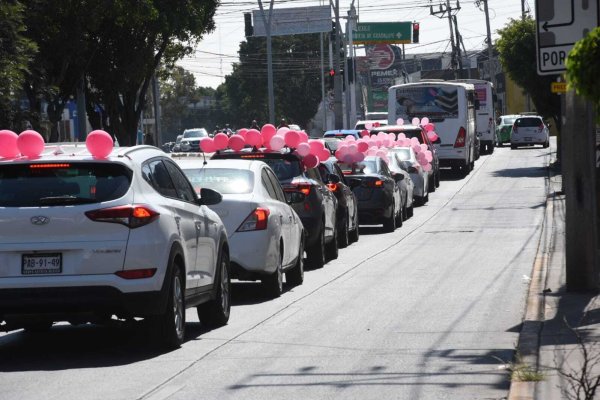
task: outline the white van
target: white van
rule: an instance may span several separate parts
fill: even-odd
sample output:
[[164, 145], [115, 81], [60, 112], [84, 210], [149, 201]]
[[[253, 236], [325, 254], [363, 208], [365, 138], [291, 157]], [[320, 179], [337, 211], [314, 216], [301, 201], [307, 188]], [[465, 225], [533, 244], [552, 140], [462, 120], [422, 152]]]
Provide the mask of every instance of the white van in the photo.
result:
[[493, 153], [495, 145], [495, 132], [496, 128], [495, 113], [496, 94], [493, 84], [489, 81], [474, 79], [461, 79], [456, 82], [470, 83], [474, 85], [476, 97], [480, 105], [476, 109], [476, 132], [480, 139], [480, 150], [482, 154], [489, 154]]
[[396, 85], [389, 88], [388, 93], [388, 120], [389, 124], [395, 124], [398, 118], [402, 118], [406, 121], [410, 121], [415, 117], [422, 119], [426, 117], [435, 124], [435, 131], [440, 139], [434, 146], [440, 162], [440, 167], [449, 167], [466, 175], [473, 169], [475, 157], [475, 108], [476, 102], [474, 85], [465, 83], [436, 80], [427, 81], [423, 80], [417, 83], [411, 83]]

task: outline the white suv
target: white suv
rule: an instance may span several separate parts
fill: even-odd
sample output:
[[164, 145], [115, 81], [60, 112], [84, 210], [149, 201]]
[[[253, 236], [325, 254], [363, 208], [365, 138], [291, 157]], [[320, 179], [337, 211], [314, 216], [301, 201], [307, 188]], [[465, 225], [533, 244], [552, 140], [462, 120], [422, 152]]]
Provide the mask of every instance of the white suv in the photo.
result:
[[513, 124], [511, 136], [511, 149], [515, 149], [519, 146], [532, 146], [536, 144], [540, 144], [545, 148], [549, 147], [549, 131], [548, 127], [540, 116], [532, 116], [522, 115], [516, 118]]
[[169, 347], [178, 347], [184, 339], [186, 307], [197, 306], [201, 323], [213, 326], [227, 324], [230, 311], [229, 252], [226, 231], [220, 218], [206, 206], [220, 202], [221, 195], [209, 189], [202, 190], [199, 199], [181, 169], [164, 153], [151, 145], [114, 149], [106, 159], [93, 158], [83, 144], [47, 147], [39, 158], [0, 159], [0, 330], [20, 329], [45, 330], [58, 321], [103, 323], [114, 317], [128, 319], [135, 317], [146, 317], [156, 340]]

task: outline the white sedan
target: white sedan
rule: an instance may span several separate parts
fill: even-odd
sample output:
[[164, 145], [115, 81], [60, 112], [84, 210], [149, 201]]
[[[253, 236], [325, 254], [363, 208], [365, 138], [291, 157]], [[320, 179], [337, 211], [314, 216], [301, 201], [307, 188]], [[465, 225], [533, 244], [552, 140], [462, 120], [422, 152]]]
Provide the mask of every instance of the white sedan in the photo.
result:
[[[289, 204], [278, 180], [271, 168], [265, 162], [253, 160], [209, 160], [205, 162], [200, 158], [188, 157], [176, 160], [197, 192], [202, 188], [210, 188], [222, 194], [223, 198], [221, 203], [210, 208], [222, 218], [227, 231], [230, 250], [232, 277], [242, 280], [261, 280], [270, 297], [279, 297], [283, 290], [283, 276], [284, 272], [287, 284], [298, 285], [303, 282], [304, 272], [303, 258], [304, 248], [304, 239], [303, 226], [297, 214]], [[302, 193], [294, 193], [290, 201], [303, 201]]]
[[428, 174], [418, 162], [416, 155], [413, 149], [409, 147], [395, 147], [389, 150], [396, 155], [398, 159], [391, 158], [393, 162], [397, 162], [402, 165], [401, 167], [409, 173], [414, 185], [414, 196], [416, 205], [424, 205], [428, 200], [429, 189], [428, 182], [429, 184]]

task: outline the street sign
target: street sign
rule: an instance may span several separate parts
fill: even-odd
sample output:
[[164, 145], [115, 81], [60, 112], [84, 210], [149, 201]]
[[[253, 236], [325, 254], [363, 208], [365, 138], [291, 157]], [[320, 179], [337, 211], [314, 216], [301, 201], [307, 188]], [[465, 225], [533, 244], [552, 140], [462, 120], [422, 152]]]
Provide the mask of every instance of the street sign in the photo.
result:
[[599, 0], [536, 0], [536, 25], [537, 69], [539, 75], [555, 75], [565, 71], [565, 61], [569, 52], [575, 43], [600, 24], [600, 11]]
[[411, 43], [412, 22], [381, 22], [377, 23], [373, 22], [367, 23], [358, 23], [356, 29], [353, 33], [353, 42], [356, 44], [407, 44]]
[[566, 93], [567, 89], [567, 83], [565, 82], [552, 82], [551, 85], [551, 89], [552, 93]]
[[[332, 28], [331, 10], [329, 5], [325, 6], [316, 6], [276, 9], [272, 9], [271, 32], [271, 36], [313, 33], [326, 32], [330, 32]], [[260, 10], [253, 10], [253, 18], [254, 36], [266, 36], [266, 30], [262, 14]], [[268, 20], [268, 15], [269, 11], [267, 6], [264, 10], [266, 20]]]

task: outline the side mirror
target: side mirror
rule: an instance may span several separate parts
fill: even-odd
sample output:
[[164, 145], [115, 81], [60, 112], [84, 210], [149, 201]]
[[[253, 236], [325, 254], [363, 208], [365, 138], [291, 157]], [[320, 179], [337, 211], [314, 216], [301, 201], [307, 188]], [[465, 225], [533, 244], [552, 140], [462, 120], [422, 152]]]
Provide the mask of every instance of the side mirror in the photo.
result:
[[408, 167], [408, 172], [411, 173], [416, 173], [418, 172], [416, 168], [412, 166]]
[[222, 200], [222, 195], [216, 191], [208, 188], [202, 188], [200, 191], [200, 195], [199, 204], [202, 205], [212, 205], [220, 203]]
[[303, 193], [293, 191], [295, 192], [285, 192], [286, 200], [288, 204], [295, 204], [304, 202], [307, 196]]
[[549, 129], [553, 126], [551, 124], [547, 124], [547, 128]]
[[328, 177], [329, 182], [335, 184], [342, 182], [338, 175], [333, 174], [329, 174]]
[[403, 180], [404, 179], [404, 175], [401, 173], [393, 173], [393, 177], [396, 182], [399, 182]]

